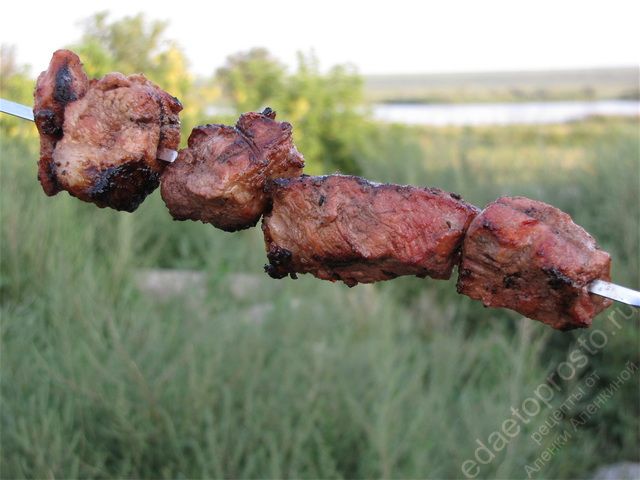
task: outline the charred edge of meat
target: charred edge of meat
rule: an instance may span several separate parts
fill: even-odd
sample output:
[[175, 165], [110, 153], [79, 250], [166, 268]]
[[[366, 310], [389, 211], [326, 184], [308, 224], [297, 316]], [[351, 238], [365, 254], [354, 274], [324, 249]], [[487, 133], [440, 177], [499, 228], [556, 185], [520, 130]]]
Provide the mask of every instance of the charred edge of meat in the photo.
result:
[[[279, 188], [285, 188], [292, 182], [293, 178], [277, 178], [275, 179], [267, 179], [263, 187], [263, 191], [268, 194], [272, 194], [276, 192]], [[297, 178], [304, 177], [306, 175], [301, 175], [303, 176]]]
[[[342, 177], [350, 179], [356, 182], [365, 191], [372, 191], [376, 195], [386, 189], [392, 189], [399, 193], [405, 192], [410, 193], [414, 190], [420, 189], [438, 197], [447, 196], [462, 203], [465, 206], [472, 209], [476, 214], [480, 212], [479, 208], [464, 201], [460, 194], [449, 192], [433, 187], [417, 187], [410, 185], [404, 185], [389, 183], [382, 183], [374, 182], [358, 176], [338, 174], [331, 175], [313, 176], [312, 184], [315, 188], [323, 185], [333, 177]], [[297, 182], [305, 182], [303, 181], [311, 175], [305, 174], [296, 177], [272, 179], [265, 184], [265, 192], [272, 193], [279, 188], [286, 188]]]
[[503, 286], [506, 289], [517, 288], [517, 286], [521, 279], [521, 275], [519, 272], [515, 272], [517, 273], [508, 274], [504, 276], [502, 280]]
[[553, 290], [558, 290], [568, 286], [575, 286], [573, 280], [554, 267], [544, 268], [541, 270], [549, 277], [548, 284]]
[[564, 324], [560, 326], [555, 326], [556, 329], [564, 332], [583, 328], [587, 328], [591, 325], [585, 324]]
[[[260, 218], [264, 218], [268, 216], [272, 213], [273, 209], [273, 198], [270, 194], [266, 197], [266, 201], [265, 206], [262, 212], [262, 217]], [[267, 190], [267, 184], [266, 184], [264, 185], [263, 186], [263, 192], [268, 194], [270, 190]]]
[[271, 246], [267, 254], [267, 257], [270, 263], [264, 266], [265, 272], [271, 277], [275, 279], [281, 279], [292, 273], [294, 274], [291, 278], [296, 278], [294, 272], [291, 265], [292, 261], [292, 254], [289, 250], [276, 246]]
[[266, 107], [261, 113], [261, 115], [262, 115], [273, 120], [274, 119], [276, 118], [276, 111], [272, 110], [270, 107]]
[[154, 86], [153, 91], [158, 97], [157, 101], [161, 104], [161, 109], [163, 122], [162, 125], [169, 124], [173, 123], [167, 120], [171, 118], [171, 114], [179, 114], [184, 108], [184, 107], [180, 99], [176, 97], [169, 94], [166, 96], [169, 107], [170, 112], [166, 112], [165, 104], [159, 92], [166, 93], [157, 86]]
[[[161, 93], [159, 87], [154, 87], [151, 92], [151, 94], [158, 105], [160, 110], [160, 127], [168, 126], [178, 128], [180, 127], [180, 123], [179, 118], [172, 118], [176, 115], [183, 109], [183, 105], [177, 97], [169, 95], [165, 97]], [[159, 145], [163, 145], [166, 139], [166, 132], [161, 128], [160, 133]], [[167, 111], [167, 103], [168, 105], [168, 111]]]
[[[579, 295], [579, 289], [577, 292], [575, 288], [576, 287], [575, 282], [560, 272], [555, 267], [550, 269], [542, 269], [550, 277], [548, 283], [549, 287], [553, 290], [557, 291], [560, 290], [560, 295], [558, 299], [559, 309], [562, 311], [568, 311], [575, 300]], [[574, 326], [570, 328], [579, 328]]]
[[[234, 224], [231, 226], [221, 223], [208, 220], [199, 220], [203, 223], [209, 223], [219, 229], [231, 233], [236, 232], [244, 230], [255, 227], [260, 219], [260, 216], [258, 218], [250, 222], [245, 223], [239, 226]], [[192, 220], [192, 217], [186, 218]]]
[[117, 210], [132, 212], [143, 202], [145, 198], [159, 186], [159, 174], [151, 169], [144, 161], [140, 161], [123, 164], [115, 167], [111, 167], [96, 173], [96, 180], [88, 192], [89, 199], [101, 207], [108, 206]]
[[40, 133], [56, 137], [59, 139], [62, 138], [63, 133], [61, 125], [57, 121], [55, 113], [49, 109], [44, 109], [37, 111], [34, 117], [34, 120], [40, 130]]
[[467, 294], [464, 292], [465, 288], [465, 282], [471, 278], [473, 274], [471, 270], [466, 268], [462, 268], [462, 266], [459, 262], [458, 267], [458, 278], [456, 282], [456, 290], [458, 294]]
[[38, 170], [38, 174], [37, 176], [47, 196], [53, 196], [61, 191], [62, 189], [61, 185], [59, 184], [56, 172], [56, 167], [53, 161], [48, 161], [40, 164]]
[[481, 225], [483, 229], [488, 231], [492, 233], [494, 233], [498, 230], [497, 226], [488, 219], [483, 217], [482, 221], [482, 225]]
[[68, 60], [62, 66], [62, 67], [57, 70], [55, 78], [55, 86], [53, 94], [54, 100], [63, 106], [70, 102], [77, 100], [77, 96], [72, 88], [74, 79], [69, 68]]
[[[338, 258], [334, 257], [326, 258], [327, 257], [314, 256], [313, 259], [317, 264], [320, 264], [332, 270], [341, 269], [347, 269], [364, 265], [374, 266], [379, 265], [383, 265], [388, 261], [394, 259], [388, 256], [382, 257], [372, 260], [358, 256], [346, 256]], [[400, 276], [398, 273], [382, 269], [381, 272], [385, 276], [387, 280], [396, 278]], [[428, 269], [424, 268], [421, 271], [415, 274], [416, 277], [423, 278], [432, 273]], [[350, 286], [357, 284], [358, 282], [353, 283], [353, 285], [349, 285], [348, 278], [346, 279], [336, 273], [334, 279], [342, 281], [346, 283]]]

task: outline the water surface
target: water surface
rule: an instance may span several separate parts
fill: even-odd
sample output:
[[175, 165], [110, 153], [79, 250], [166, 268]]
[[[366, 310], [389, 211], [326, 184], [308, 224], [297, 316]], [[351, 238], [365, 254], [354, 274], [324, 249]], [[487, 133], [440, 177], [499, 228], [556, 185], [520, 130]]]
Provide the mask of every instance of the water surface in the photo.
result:
[[609, 116], [640, 116], [640, 102], [633, 100], [595, 100], [593, 101], [567, 101], [512, 103], [445, 104], [377, 104], [372, 107], [373, 117], [380, 121], [420, 125], [432, 125], [437, 126], [454, 125], [458, 126], [469, 125], [551, 124], [560, 123], [583, 119], [594, 115]]

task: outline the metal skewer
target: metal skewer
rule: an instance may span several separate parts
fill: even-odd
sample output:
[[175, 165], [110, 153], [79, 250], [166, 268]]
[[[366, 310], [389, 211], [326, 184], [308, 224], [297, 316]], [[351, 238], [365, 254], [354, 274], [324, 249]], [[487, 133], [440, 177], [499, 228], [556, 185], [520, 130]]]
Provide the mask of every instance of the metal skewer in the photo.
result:
[[594, 280], [588, 285], [587, 289], [592, 293], [614, 300], [636, 307], [640, 307], [640, 292], [602, 280]]
[[32, 109], [28, 106], [0, 98], [0, 112], [2, 112], [23, 119], [28, 120], [33, 122], [34, 118]]
[[[0, 98], [0, 112], [33, 122], [34, 120], [33, 110], [28, 106]], [[178, 153], [174, 150], [163, 148], [159, 148], [156, 154], [156, 158], [169, 163], [173, 163], [177, 157]]]
[[[594, 294], [627, 304], [636, 307], [640, 307], [640, 292], [602, 280], [595, 280], [587, 286], [588, 291]], [[34, 121], [33, 111], [30, 107], [14, 102], [0, 98], [0, 112], [15, 116], [24, 120]], [[177, 156], [177, 152], [173, 150], [163, 148], [158, 150], [157, 155], [158, 159], [168, 162], [173, 162]]]

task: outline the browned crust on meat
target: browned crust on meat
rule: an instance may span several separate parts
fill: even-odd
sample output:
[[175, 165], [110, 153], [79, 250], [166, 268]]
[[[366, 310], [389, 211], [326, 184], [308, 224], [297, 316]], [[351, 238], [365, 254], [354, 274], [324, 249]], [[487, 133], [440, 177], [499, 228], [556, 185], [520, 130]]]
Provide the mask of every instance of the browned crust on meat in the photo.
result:
[[264, 269], [271, 277], [278, 278], [299, 273], [311, 273], [318, 278], [332, 281], [341, 280], [349, 286], [391, 279], [401, 275], [447, 279], [459, 257], [459, 251], [466, 229], [477, 212], [476, 208], [461, 200], [459, 196], [438, 189], [386, 184], [375, 184], [358, 177], [338, 175], [319, 177], [304, 176], [299, 178], [274, 180], [267, 185], [272, 198], [272, 210], [264, 216], [262, 225], [269, 263]]
[[610, 280], [610, 256], [599, 248], [592, 237], [572, 221], [570, 216], [547, 204], [521, 197], [502, 197], [486, 207], [471, 224], [464, 242], [458, 282], [458, 291], [483, 302], [485, 306], [510, 308], [530, 318], [538, 320], [560, 330], [589, 327], [594, 316], [609, 306], [611, 301], [588, 292], [587, 285], [595, 279]]
[[[153, 84], [153, 88], [152, 92], [156, 99], [160, 107], [160, 135], [158, 149], [164, 148], [177, 151], [180, 145], [181, 133], [181, 124], [179, 114], [183, 109], [183, 106], [179, 99], [173, 96]], [[160, 170], [164, 170], [166, 162], [156, 160], [157, 164], [161, 164]]]
[[160, 174], [167, 164], [156, 159], [158, 147], [177, 149], [179, 145], [180, 125], [178, 114], [182, 107], [177, 100], [161, 90], [142, 75], [125, 76], [118, 73], [111, 73], [99, 80], [93, 80], [85, 97], [68, 106], [65, 115], [64, 136], [57, 146], [54, 155], [59, 183], [72, 195], [101, 207], [108, 207], [124, 211], [134, 211], [146, 197], [158, 187]]
[[166, 164], [156, 159], [158, 148], [178, 149], [180, 140], [180, 128], [179, 113], [182, 109], [180, 102], [141, 75], [125, 76], [119, 73], [111, 73], [98, 80], [88, 81], [77, 56], [68, 50], [60, 50], [54, 53], [49, 69], [40, 75], [35, 92], [34, 116], [41, 136], [41, 156], [39, 164], [39, 178], [46, 194], [52, 195], [64, 189], [73, 196], [101, 207], [110, 207], [117, 210], [132, 211], [159, 185], [159, 177]]
[[254, 226], [268, 205], [268, 197], [264, 191], [266, 181], [272, 178], [296, 176], [301, 174], [304, 163], [302, 155], [297, 151], [292, 140], [292, 128], [289, 123], [275, 121], [275, 112], [267, 108], [263, 113], [252, 112], [241, 115], [235, 127], [213, 124], [196, 127], [190, 135], [187, 148], [180, 151], [177, 160], [166, 169], [162, 176], [161, 195], [172, 216], [177, 220], [199, 220], [226, 231], [235, 231]]
[[54, 53], [48, 68], [39, 75], [34, 93], [34, 119], [40, 135], [40, 158], [38, 164], [38, 178], [46, 194], [51, 196], [63, 189], [57, 182], [53, 160], [53, 151], [63, 135], [64, 112], [66, 105], [83, 97], [88, 89], [89, 81], [82, 67], [79, 57], [74, 53], [68, 50], [59, 50]]

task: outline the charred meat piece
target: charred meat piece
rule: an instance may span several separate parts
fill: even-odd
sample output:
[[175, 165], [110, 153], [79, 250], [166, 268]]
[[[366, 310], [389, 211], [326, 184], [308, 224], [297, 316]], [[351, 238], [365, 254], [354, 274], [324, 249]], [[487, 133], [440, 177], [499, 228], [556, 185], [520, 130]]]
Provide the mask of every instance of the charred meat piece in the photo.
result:
[[42, 72], [38, 78], [34, 95], [34, 119], [40, 135], [40, 156], [38, 172], [38, 178], [46, 194], [50, 196], [59, 192], [61, 188], [57, 181], [53, 164], [53, 153], [57, 143], [61, 140], [63, 133], [64, 113], [66, 105], [83, 97], [89, 86], [89, 81], [76, 54], [68, 50], [58, 50], [53, 55], [48, 70]]
[[574, 223], [570, 216], [547, 204], [521, 197], [503, 197], [489, 205], [474, 219], [465, 238], [458, 282], [458, 291], [491, 307], [506, 307], [561, 330], [588, 327], [595, 315], [609, 306], [611, 301], [588, 292], [587, 285], [595, 279], [610, 280], [610, 256], [599, 248], [593, 238], [583, 229]]
[[235, 127], [220, 125], [210, 125], [195, 127], [188, 140], [188, 148], [181, 150], [175, 162], [166, 169], [162, 177], [161, 195], [173, 217], [178, 220], [199, 220], [213, 225], [225, 231], [235, 231], [254, 226], [267, 207], [268, 197], [264, 190], [265, 182], [272, 178], [300, 176], [304, 163], [303, 158], [294, 145], [292, 139], [292, 128], [289, 123], [275, 121], [275, 112], [267, 108], [263, 113], [248, 113], [241, 115]]
[[55, 53], [49, 69], [40, 76], [35, 94], [35, 115], [41, 135], [40, 179], [46, 193], [52, 195], [63, 189], [82, 200], [118, 210], [132, 211], [158, 186], [160, 174], [166, 165], [155, 158], [159, 148], [177, 149], [180, 141], [179, 113], [182, 109], [180, 102], [140, 75], [125, 76], [119, 73], [111, 73], [99, 80], [92, 80], [87, 87], [80, 88], [82, 78], [86, 80], [77, 56], [69, 51], [62, 50]]
[[297, 273], [311, 273], [318, 278], [333, 281], [340, 280], [350, 286], [390, 279], [403, 275], [429, 276], [440, 279], [449, 279], [453, 267], [458, 261], [460, 248], [468, 225], [477, 213], [476, 208], [461, 200], [459, 196], [436, 189], [372, 183], [358, 177], [337, 175], [318, 177], [305, 176], [294, 179], [281, 179], [271, 182], [268, 187], [273, 199], [272, 210], [263, 217], [263, 227], [269, 264], [264, 268], [271, 277], [280, 278]]
[[159, 176], [167, 163], [155, 159], [159, 148], [178, 149], [180, 137], [180, 124], [178, 114], [182, 107], [177, 100], [161, 90], [141, 75], [132, 75], [128, 77], [118, 73], [111, 73], [97, 81], [93, 81], [85, 97], [68, 105], [66, 109], [62, 140], [57, 145], [53, 156], [56, 176], [59, 184], [74, 196], [102, 207], [108, 206], [117, 210], [133, 211], [159, 184]]

